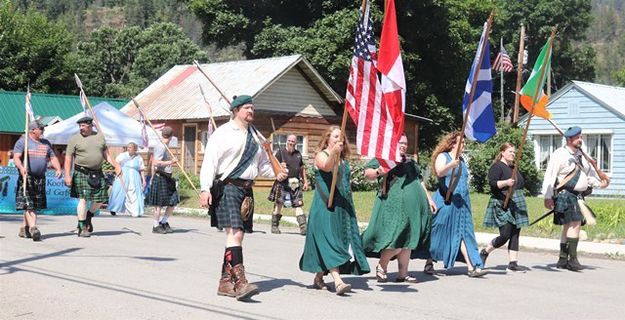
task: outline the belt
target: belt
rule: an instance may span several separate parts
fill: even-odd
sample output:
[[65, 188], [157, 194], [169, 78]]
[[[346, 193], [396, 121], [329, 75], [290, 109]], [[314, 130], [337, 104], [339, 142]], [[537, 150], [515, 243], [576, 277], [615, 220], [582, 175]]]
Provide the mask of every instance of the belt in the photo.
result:
[[102, 173], [102, 171], [101, 169], [95, 170], [90, 169], [79, 165], [75, 165], [74, 168], [75, 170], [85, 174], [98, 173]]
[[225, 185], [226, 184], [231, 184], [238, 187], [245, 188], [251, 188], [254, 184], [254, 180], [236, 179], [230, 179], [228, 178], [223, 181]]
[[164, 172], [162, 171], [158, 171], [154, 173], [156, 174], [154, 175], [158, 175], [163, 176], [169, 178], [173, 177], [171, 173]]

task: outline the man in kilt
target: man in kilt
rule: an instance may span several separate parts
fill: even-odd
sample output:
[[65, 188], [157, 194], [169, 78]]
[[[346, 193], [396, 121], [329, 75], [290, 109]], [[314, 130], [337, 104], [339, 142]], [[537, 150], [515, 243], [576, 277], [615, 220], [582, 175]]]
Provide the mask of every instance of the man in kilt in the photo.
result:
[[[28, 162], [26, 168], [22, 158], [25, 146], [25, 137], [23, 136], [17, 141], [14, 147], [14, 163], [20, 173], [17, 183], [16, 202], [16, 210], [24, 210], [23, 221], [18, 234], [19, 237], [28, 238], [32, 238], [34, 242], [41, 240], [41, 233], [36, 224], [36, 211], [47, 208], [46, 195], [46, 173], [48, 160], [55, 170], [56, 177], [59, 178], [62, 173], [59, 161], [54, 152], [51, 143], [47, 140], [42, 138], [44, 127], [39, 121], [33, 121], [29, 123], [28, 142]], [[26, 192], [24, 192], [23, 185], [24, 177], [26, 180]]]
[[[212, 134], [207, 143], [200, 175], [201, 188], [200, 203], [202, 207], [209, 207], [212, 226], [224, 229], [226, 234], [226, 245], [221, 272], [221, 276], [218, 288], [218, 295], [235, 297], [239, 300], [247, 299], [258, 292], [258, 286], [248, 283], [244, 270], [242, 244], [245, 232], [251, 233], [253, 226], [253, 193], [252, 188], [255, 177], [260, 176], [273, 178], [274, 174], [268, 156], [262, 151], [255, 130], [251, 125], [254, 119], [254, 108], [252, 97], [247, 95], [242, 95], [234, 98], [231, 106], [232, 116], [229, 122], [221, 126]], [[280, 181], [286, 179], [286, 173], [280, 173], [276, 178]]]
[[147, 198], [147, 205], [155, 206], [152, 232], [159, 234], [173, 233], [173, 231], [168, 222], [169, 217], [171, 216], [175, 207], [180, 201], [175, 179], [172, 175], [173, 169], [173, 165], [177, 164], [177, 159], [170, 156], [165, 146], [172, 147], [176, 147], [177, 143], [171, 127], [167, 126], [161, 130], [162, 142], [154, 147], [152, 160], [152, 164], [154, 172], [151, 182], [150, 189]]
[[286, 147], [278, 150], [275, 155], [277, 160], [281, 162], [283, 166], [287, 168], [288, 179], [281, 181], [275, 181], [268, 197], [269, 201], [275, 202], [274, 209], [272, 215], [272, 222], [271, 233], [280, 234], [279, 223], [282, 216], [281, 211], [283, 207], [291, 207], [295, 209], [296, 217], [300, 230], [300, 235], [305, 235], [307, 219], [303, 211], [303, 192], [309, 188], [302, 156], [300, 152], [295, 147], [297, 143], [297, 137], [291, 134], [287, 136]]
[[[507, 269], [513, 271], [518, 271], [522, 269], [518, 266], [519, 241], [521, 228], [529, 225], [528, 212], [523, 190], [524, 186], [524, 178], [518, 170], [515, 177], [512, 177], [516, 148], [510, 143], [502, 144], [494, 162], [491, 166], [488, 173], [488, 179], [491, 190], [491, 195], [483, 222], [484, 226], [498, 228], [500, 235], [489, 242], [486, 248], [481, 250], [480, 256], [484, 265], [489, 254], [497, 248], [502, 247], [507, 241], [508, 247], [509, 263]], [[505, 199], [511, 186], [513, 192], [506, 208], [504, 208]]]
[[564, 134], [566, 141], [566, 145], [557, 149], [551, 156], [544, 177], [542, 189], [544, 196], [544, 206], [548, 209], [554, 210], [554, 224], [563, 225], [560, 241], [560, 253], [556, 268], [566, 268], [572, 271], [578, 271], [583, 268], [577, 258], [577, 251], [580, 229], [585, 222], [577, 199], [589, 193], [592, 187], [606, 188], [610, 181], [600, 180], [582, 156], [581, 148], [583, 143], [582, 136], [582, 129], [577, 126], [569, 128]]
[[[113, 165], [117, 174], [121, 173], [121, 168], [108, 152], [103, 133], [93, 131], [93, 118], [86, 116], [81, 118], [77, 121], [80, 132], [71, 137], [67, 146], [64, 164], [65, 170], [65, 183], [70, 189], [70, 197], [80, 199], [77, 206], [78, 226], [78, 237], [89, 237], [93, 231], [92, 219], [96, 211], [100, 208], [101, 204], [108, 201], [107, 187], [104, 175], [102, 171], [102, 165], [105, 159]], [[92, 204], [88, 207], [89, 200]], [[71, 172], [73, 163], [73, 175]]]

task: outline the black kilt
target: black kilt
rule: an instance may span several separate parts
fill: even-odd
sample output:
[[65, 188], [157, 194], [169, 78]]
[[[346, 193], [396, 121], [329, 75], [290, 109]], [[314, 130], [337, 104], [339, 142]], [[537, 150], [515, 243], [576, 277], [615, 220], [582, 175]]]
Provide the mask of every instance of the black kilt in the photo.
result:
[[152, 177], [150, 189], [148, 195], [146, 199], [146, 204], [152, 206], [167, 206], [172, 207], [177, 205], [180, 201], [179, 195], [176, 189], [176, 180], [170, 175], [158, 172]]
[[579, 207], [577, 200], [577, 195], [566, 190], [561, 190], [557, 195], [554, 200], [555, 200], [554, 217], [553, 223], [557, 225], [563, 225], [571, 222], [578, 221], [582, 221], [582, 224], [585, 224], [584, 218]]
[[26, 186], [26, 197], [24, 197], [23, 186], [23, 179], [20, 173], [17, 183], [15, 203], [16, 201], [16, 210], [34, 210], [47, 209], [46, 190], [45, 186], [46, 182], [46, 176], [42, 177], [28, 176]]
[[83, 199], [99, 203], [108, 203], [108, 195], [106, 182], [104, 176], [100, 170], [99, 180], [100, 188], [93, 188], [88, 182], [88, 174], [79, 170], [75, 169], [72, 178], [72, 184], [70, 190], [70, 196], [73, 198]]
[[253, 208], [247, 220], [244, 221], [241, 216], [241, 205], [245, 196], [254, 197], [252, 188], [245, 188], [233, 185], [234, 184], [225, 184], [223, 188], [223, 195], [218, 199], [213, 199], [213, 204], [210, 211], [211, 219], [211, 226], [219, 228], [231, 228], [240, 229], [247, 233], [253, 233]]
[[273, 184], [270, 192], [267, 198], [270, 202], [275, 202], [281, 205], [284, 205], [284, 193], [289, 191], [292, 204], [291, 206], [292, 208], [303, 207], [303, 193], [301, 187], [294, 191], [289, 187], [287, 183], [275, 180]]

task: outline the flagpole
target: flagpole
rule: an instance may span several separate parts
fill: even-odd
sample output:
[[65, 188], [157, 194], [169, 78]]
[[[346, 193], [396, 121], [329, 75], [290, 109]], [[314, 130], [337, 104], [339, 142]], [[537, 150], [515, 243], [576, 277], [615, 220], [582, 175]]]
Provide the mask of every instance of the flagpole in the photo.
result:
[[[24, 157], [24, 161], [23, 165], [25, 173], [23, 177], [22, 185], [23, 191], [23, 195], [26, 202], [27, 193], [27, 189], [26, 191], [27, 186], [28, 172], [28, 159], [29, 125], [29, 113], [27, 109], [25, 104], [25, 122]], [[26, 104], [30, 104], [30, 99], [29, 95], [30, 91], [30, 86], [28, 86], [26, 98]], [[32, 110], [32, 104], [31, 107]]]
[[[481, 51], [479, 54], [478, 59], [472, 80], [472, 84], [470, 92], [466, 110], [465, 111], [464, 118], [459, 137], [458, 143], [454, 160], [458, 160], [460, 156], [460, 150], [463, 143], [464, 137], [464, 132], [467, 124], [468, 118], [472, 104], [473, 99], [476, 89], [478, 78], [481, 68], [483, 58], [486, 47], [486, 41], [488, 41], [490, 33], [490, 30], [494, 15], [492, 11], [488, 19], [485, 36], [482, 43]], [[445, 199], [445, 203], [449, 203], [454, 187], [455, 181], [458, 178], [455, 178], [455, 172], [456, 168], [453, 168], [451, 172], [449, 187], [448, 188]]]
[[517, 57], [517, 71], [515, 96], [514, 109], [512, 123], [515, 125], [518, 120], [519, 109], [520, 97], [519, 93], [521, 89], [522, 77], [523, 64], [524, 56], [524, 46], [525, 30], [525, 26], [521, 23], [521, 33], [519, 45], [519, 51]]
[[[532, 105], [530, 113], [528, 114], [528, 118], [522, 139], [516, 153], [515, 161], [512, 172], [511, 179], [516, 180], [516, 177], [523, 149], [525, 144], [530, 123], [532, 119], [535, 106], [538, 100], [538, 96], [543, 89], [541, 84], [544, 78], [547, 67], [548, 62], [550, 65], [553, 41], [555, 34], [557, 28], [553, 27], [548, 46], [547, 50], [546, 57], [541, 67], [541, 73], [539, 77], [538, 85], [536, 88], [535, 93], [533, 97]], [[503, 206], [503, 210], [507, 210], [508, 206], [513, 190], [514, 184], [509, 186]]]
[[500, 50], [499, 54], [500, 62], [500, 92], [501, 112], [501, 122], [504, 122], [504, 94], [504, 74], [503, 69], [501, 66], [501, 51], [503, 47], [503, 37], [501, 37], [500, 40]]
[[[172, 158], [176, 158], [175, 157], [173, 153], [166, 143], [162, 140], [162, 138], [158, 133], [147, 116], [142, 110], [140, 106], [137, 101], [133, 98], [132, 99], [132, 100], [135, 106], [136, 106], [140, 113], [143, 117], [148, 123], [150, 127], [153, 131], [159, 138], [160, 143], [162, 143], [165, 147], [169, 154]], [[200, 195], [200, 193], [193, 183], [192, 181], [186, 172], [183, 167], [179, 166], [178, 167], [185, 177], [198, 196]]]
[[203, 97], [203, 99], [207, 105], [208, 108], [210, 121], [211, 121], [214, 129], [218, 128], [217, 127], [215, 120], [214, 120], [212, 108], [205, 95], [201, 85], [198, 85], [200, 89], [200, 91]]
[[[81, 80], [75, 72], [74, 74], [76, 83], [79, 88], [80, 92], [85, 98], [85, 103], [89, 109], [93, 117], [98, 132], [102, 134], [104, 140], [105, 136], [104, 132], [102, 129], [96, 115], [95, 111], [94, 111], [86, 94], [84, 91]], [[120, 182], [125, 192], [127, 199], [130, 199], [127, 187], [123, 178], [123, 172], [121, 168], [114, 158], [110, 155], [110, 151], [107, 147], [105, 151], [107, 157], [114, 163], [110, 163], [115, 167], [115, 165], [119, 166], [120, 171], [118, 177], [119, 175]]]

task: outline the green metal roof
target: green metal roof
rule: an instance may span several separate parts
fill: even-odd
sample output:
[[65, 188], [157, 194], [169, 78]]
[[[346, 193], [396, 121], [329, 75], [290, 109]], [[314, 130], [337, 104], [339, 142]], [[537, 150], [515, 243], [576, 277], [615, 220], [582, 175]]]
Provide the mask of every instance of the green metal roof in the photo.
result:
[[[78, 95], [73, 96], [67, 95], [32, 93], [31, 101], [35, 117], [57, 116], [62, 119], [66, 119], [82, 111], [82, 106]], [[25, 98], [26, 92], [0, 91], [0, 133], [22, 133], [24, 129], [25, 109]], [[88, 97], [93, 107], [101, 102], [107, 102], [117, 109], [121, 109], [129, 101], [122, 99], [95, 97]]]

